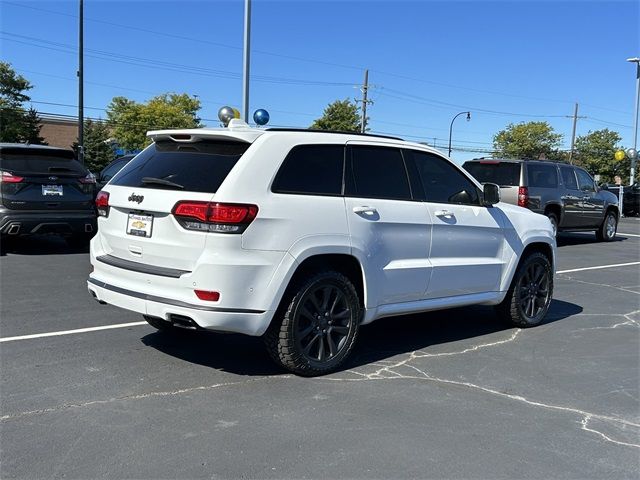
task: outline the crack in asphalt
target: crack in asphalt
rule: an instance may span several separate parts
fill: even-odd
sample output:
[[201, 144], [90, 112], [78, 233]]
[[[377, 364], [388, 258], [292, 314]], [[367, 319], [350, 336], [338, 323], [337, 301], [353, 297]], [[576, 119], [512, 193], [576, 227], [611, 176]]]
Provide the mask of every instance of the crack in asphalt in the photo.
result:
[[138, 400], [157, 397], [164, 397], [184, 394], [199, 391], [204, 391], [216, 389], [224, 387], [241, 385], [273, 378], [290, 378], [292, 375], [281, 375], [279, 376], [269, 376], [249, 379], [244, 381], [220, 383], [209, 385], [192, 387], [168, 391], [160, 391], [137, 394], [115, 397], [72, 404], [66, 404], [40, 409], [22, 412], [0, 416], [0, 421], [12, 420], [21, 418], [72, 409], [81, 408], [97, 405], [103, 405], [121, 401], [134, 400]]
[[614, 289], [629, 293], [632, 293], [636, 295], [640, 295], [640, 292], [634, 291], [629, 288], [636, 288], [640, 287], [640, 285], [624, 286], [615, 286], [613, 285], [586, 281], [577, 279], [574, 277], [567, 274], [559, 273], [558, 272], [557, 276], [561, 276], [576, 283], [586, 284], [587, 285], [605, 287]]
[[[590, 420], [594, 419], [610, 423], [623, 430], [629, 428], [638, 429], [638, 438], [640, 438], [640, 423], [636, 423], [620, 418], [585, 411], [577, 408], [551, 404], [529, 399], [521, 395], [512, 394], [469, 382], [437, 377], [432, 375], [410, 363], [419, 359], [446, 356], [459, 355], [485, 348], [501, 345], [515, 341], [523, 330], [516, 330], [508, 339], [478, 345], [458, 351], [429, 354], [418, 351], [410, 352], [407, 358], [397, 361], [385, 361], [368, 364], [381, 367], [372, 373], [365, 373], [354, 370], [346, 370], [347, 373], [355, 374], [356, 378], [342, 378], [328, 377], [323, 380], [353, 382], [404, 379], [425, 380], [442, 384], [446, 384], [470, 388], [512, 400], [532, 406], [557, 411], [572, 413], [581, 417], [580, 424], [582, 430], [596, 434], [604, 440], [611, 443], [640, 449], [640, 443], [633, 443], [617, 440], [601, 431], [589, 427]], [[629, 317], [640, 312], [636, 311], [627, 314], [620, 314], [628, 320], [624, 325], [632, 324], [638, 326], [638, 322]], [[408, 368], [420, 375], [414, 373], [410, 375], [398, 372], [399, 368]], [[617, 324], [614, 326], [597, 328], [615, 328], [623, 324]]]
[[[506, 339], [475, 345], [456, 351], [433, 353], [417, 350], [409, 353], [405, 359], [396, 361], [392, 360], [378, 360], [367, 365], [378, 368], [371, 374], [351, 369], [344, 372], [355, 375], [353, 378], [325, 377], [318, 380], [322, 381], [349, 382], [403, 379], [424, 380], [441, 384], [445, 384], [468, 388], [522, 403], [530, 406], [579, 415], [581, 430], [589, 432], [610, 443], [640, 449], [640, 443], [632, 443], [618, 440], [590, 425], [596, 420], [612, 424], [621, 429], [639, 429], [638, 437], [640, 438], [640, 424], [619, 418], [590, 412], [576, 408], [535, 401], [522, 396], [465, 381], [437, 377], [410, 363], [416, 360], [461, 355], [484, 349], [499, 346], [514, 342], [524, 331], [516, 328]], [[274, 378], [289, 379], [293, 375], [274, 375], [235, 382], [226, 382], [167, 391], [158, 391], [62, 405], [0, 416], [0, 422], [67, 410], [107, 404], [122, 401], [172, 396], [199, 391], [206, 391], [245, 384]], [[579, 330], [613, 329], [623, 326], [640, 326], [640, 323], [630, 316], [638, 314], [640, 309], [626, 314], [602, 314], [602, 316], [621, 316], [627, 320], [607, 327], [584, 328]], [[396, 370], [403, 368], [411, 370], [411, 374], [403, 373]], [[588, 316], [600, 316], [600, 314], [576, 314]]]

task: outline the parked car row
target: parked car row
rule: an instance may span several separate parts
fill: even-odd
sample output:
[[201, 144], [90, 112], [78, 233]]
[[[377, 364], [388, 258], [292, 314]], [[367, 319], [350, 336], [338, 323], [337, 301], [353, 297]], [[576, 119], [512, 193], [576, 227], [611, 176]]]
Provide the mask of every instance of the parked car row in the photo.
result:
[[599, 187], [591, 176], [583, 169], [569, 164], [545, 161], [532, 161], [488, 158], [481, 158], [465, 162], [463, 167], [481, 183], [492, 182], [500, 186], [502, 200], [531, 210], [548, 217], [556, 231], [595, 231], [598, 239], [602, 241], [612, 241], [615, 237], [620, 214], [617, 196]]
[[133, 156], [119, 158], [104, 169], [98, 177], [99, 184], [96, 184], [96, 177], [77, 161], [72, 150], [38, 145], [7, 143], [0, 143], [0, 241], [4, 242], [19, 236], [42, 234], [60, 234], [72, 245], [86, 244], [96, 231], [96, 211], [94, 203], [97, 191], [114, 175], [115, 171], [126, 164]]

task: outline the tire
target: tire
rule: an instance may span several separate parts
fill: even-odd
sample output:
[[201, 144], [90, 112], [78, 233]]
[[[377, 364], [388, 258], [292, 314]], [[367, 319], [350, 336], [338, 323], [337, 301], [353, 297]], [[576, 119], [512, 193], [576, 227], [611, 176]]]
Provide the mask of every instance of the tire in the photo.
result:
[[618, 222], [618, 218], [614, 211], [608, 210], [606, 214], [602, 224], [596, 232], [596, 236], [597, 240], [606, 242], [610, 242], [614, 240], [616, 235]]
[[549, 219], [551, 222], [553, 227], [554, 237], [556, 237], [558, 233], [558, 229], [559, 221], [558, 216], [553, 212], [548, 212], [546, 215]]
[[267, 350], [276, 363], [301, 376], [315, 376], [329, 373], [339, 368], [350, 354], [356, 341], [361, 317], [361, 309], [358, 294], [352, 282], [346, 276], [334, 271], [324, 271], [302, 279], [290, 288], [263, 338]]
[[553, 274], [550, 261], [543, 253], [533, 252], [523, 259], [517, 269], [505, 298], [502, 303], [495, 307], [499, 317], [515, 326], [523, 328], [536, 326], [542, 322], [547, 313], [552, 299], [553, 289]]

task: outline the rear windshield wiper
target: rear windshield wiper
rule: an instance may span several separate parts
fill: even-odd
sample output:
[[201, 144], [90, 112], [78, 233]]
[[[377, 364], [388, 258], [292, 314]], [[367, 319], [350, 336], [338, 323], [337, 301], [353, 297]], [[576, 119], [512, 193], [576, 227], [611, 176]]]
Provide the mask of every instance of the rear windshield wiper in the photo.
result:
[[145, 184], [154, 184], [166, 186], [171, 187], [178, 189], [184, 189], [184, 186], [164, 179], [152, 177], [143, 177], [141, 181]]

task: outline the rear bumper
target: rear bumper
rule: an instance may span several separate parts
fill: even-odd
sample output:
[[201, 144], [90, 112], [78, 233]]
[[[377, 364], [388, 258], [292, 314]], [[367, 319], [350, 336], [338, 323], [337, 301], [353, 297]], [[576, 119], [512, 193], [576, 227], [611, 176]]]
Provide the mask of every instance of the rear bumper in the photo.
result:
[[111, 285], [91, 277], [87, 282], [88, 290], [97, 301], [165, 320], [171, 322], [174, 318], [184, 320], [185, 317], [191, 320], [200, 328], [217, 331], [241, 333], [253, 336], [261, 336], [268, 326], [274, 311], [263, 311], [206, 306], [186, 303], [178, 300], [141, 293]]
[[4, 209], [0, 209], [0, 233], [10, 235], [37, 234], [51, 233], [68, 234], [93, 233], [97, 230], [96, 216], [93, 211], [73, 211], [69, 212], [37, 211], [19, 211]]

